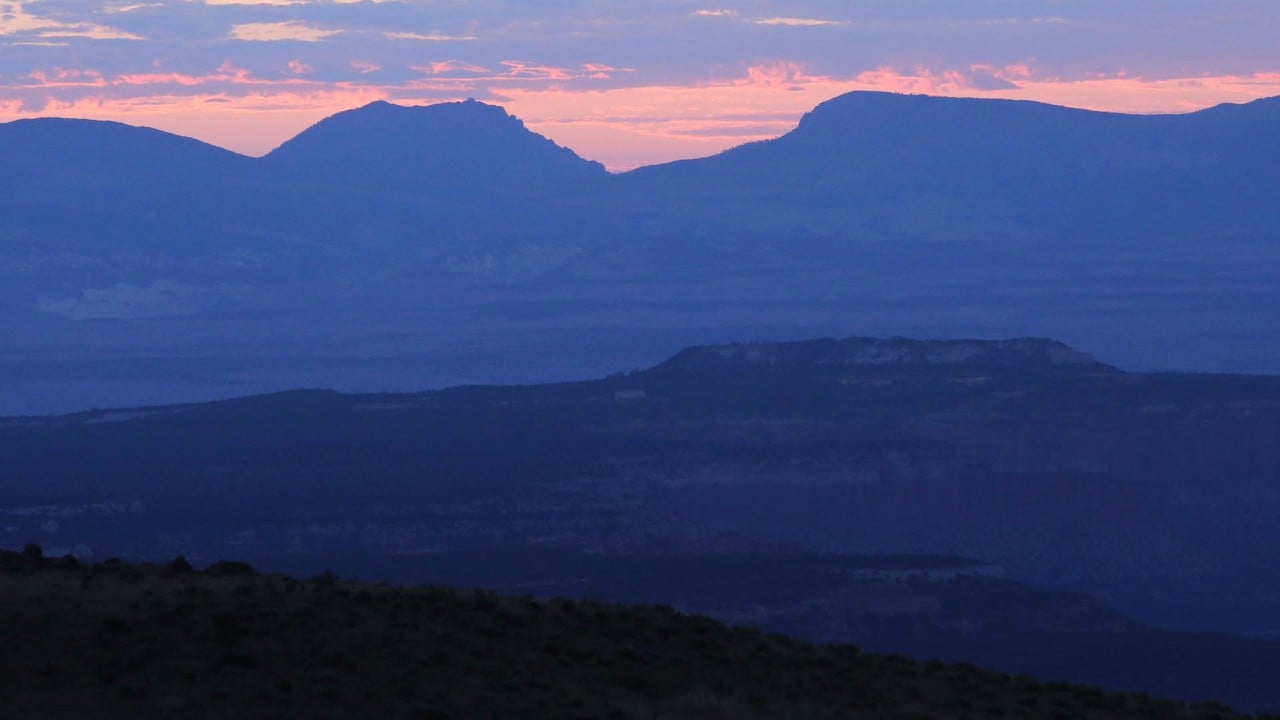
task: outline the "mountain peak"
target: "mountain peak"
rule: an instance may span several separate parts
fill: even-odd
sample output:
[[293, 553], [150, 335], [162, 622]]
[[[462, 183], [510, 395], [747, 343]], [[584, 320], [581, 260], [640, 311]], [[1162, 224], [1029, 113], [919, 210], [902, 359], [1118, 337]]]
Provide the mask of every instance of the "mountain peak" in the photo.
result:
[[403, 106], [379, 100], [326, 118], [280, 146], [266, 157], [274, 163], [320, 170], [350, 172], [402, 180], [435, 183], [466, 182], [495, 184], [586, 179], [606, 173], [602, 165], [586, 160], [545, 137], [528, 130], [522, 121], [501, 107], [470, 99], [426, 106]]
[[401, 105], [382, 100], [373, 101], [363, 106], [335, 114], [321, 123], [340, 118], [373, 117], [380, 115], [384, 117], [429, 118], [439, 121], [451, 117], [455, 118], [466, 117], [472, 119], [484, 117], [501, 122], [512, 122], [523, 128], [523, 122], [511, 115], [501, 106], [480, 102], [473, 98], [469, 98], [463, 101], [454, 101], [425, 105]]

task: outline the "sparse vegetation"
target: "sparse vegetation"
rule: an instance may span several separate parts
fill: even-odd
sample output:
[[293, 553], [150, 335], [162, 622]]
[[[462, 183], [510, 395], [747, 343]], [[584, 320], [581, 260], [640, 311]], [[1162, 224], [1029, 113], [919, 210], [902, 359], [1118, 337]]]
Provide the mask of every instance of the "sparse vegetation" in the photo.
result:
[[901, 657], [865, 654], [850, 646], [822, 646], [678, 613], [666, 607], [626, 607], [594, 602], [547, 601], [438, 587], [406, 588], [352, 584], [329, 575], [305, 580], [256, 573], [241, 563], [220, 563], [198, 572], [183, 560], [164, 565], [90, 564], [43, 557], [35, 550], [0, 554], [0, 716], [13, 720], [28, 718], [348, 718], [974, 718], [1245, 718], [1218, 704], [1191, 705], [989, 672], [972, 666], [914, 662]]

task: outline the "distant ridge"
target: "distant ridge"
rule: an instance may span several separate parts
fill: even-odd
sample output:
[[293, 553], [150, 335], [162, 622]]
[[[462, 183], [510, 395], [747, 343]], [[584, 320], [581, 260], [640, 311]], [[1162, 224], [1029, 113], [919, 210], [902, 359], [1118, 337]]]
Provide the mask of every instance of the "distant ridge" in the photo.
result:
[[[641, 168], [629, 174], [630, 182], [689, 207], [699, 207], [726, 195], [757, 198], [757, 203], [838, 213], [852, 224], [887, 216], [894, 226], [889, 235], [920, 234], [922, 223], [932, 233], [968, 238], [978, 223], [1000, 226], [1013, 234], [1064, 241], [1111, 236], [1220, 232], [1227, 217], [1249, 219], [1231, 223], [1257, 225], [1280, 223], [1280, 205], [1265, 199], [1265, 189], [1280, 185], [1280, 134], [1268, 130], [1276, 125], [1275, 103], [1261, 102], [1174, 115], [1139, 115], [1089, 111], [1026, 101], [957, 98], [858, 91], [827, 100], [805, 115], [794, 130], [776, 139], [742, 145], [709, 158]], [[760, 212], [762, 223], [781, 213]]]
[[1030, 100], [955, 97], [875, 91], [853, 91], [825, 100], [803, 115], [794, 129], [774, 139], [749, 143], [726, 150], [710, 158], [686, 160], [639, 168], [638, 172], [700, 163], [704, 160], [727, 160], [761, 153], [765, 148], [784, 147], [792, 151], [801, 145], [821, 144], [828, 149], [859, 149], [864, 158], [871, 144], [936, 136], [951, 145], [989, 145], [997, 147], [1032, 140], [1061, 143], [1065, 140], [1098, 139], [1104, 128], [1137, 127], [1147, 131], [1181, 124], [1190, 127], [1225, 118], [1275, 121], [1273, 113], [1280, 114], [1280, 96], [1255, 100], [1247, 103], [1225, 103], [1186, 113], [1142, 114], [1084, 109]]
[[1046, 373], [1082, 370], [1120, 372], [1109, 366], [1098, 362], [1090, 355], [1057, 341], [1039, 338], [1022, 338], [1002, 340], [922, 340], [903, 338], [850, 337], [841, 339], [824, 339], [796, 342], [742, 343], [693, 347], [682, 351], [655, 369], [694, 371], [708, 371], [718, 368], [765, 368], [800, 371], [857, 367], [864, 369], [944, 369], [948, 368], [1017, 369]]
[[265, 156], [270, 163], [359, 176], [379, 177], [407, 182], [498, 184], [521, 184], [532, 181], [583, 181], [606, 176], [603, 165], [582, 159], [576, 153], [526, 129], [523, 122], [498, 106], [470, 100], [419, 107], [407, 107], [380, 101], [324, 119]]
[[80, 183], [118, 182], [126, 178], [208, 175], [227, 172], [252, 162], [249, 158], [198, 140], [144, 127], [138, 127], [116, 122], [57, 118], [39, 118], [0, 123], [0, 171], [4, 176], [3, 183], [55, 182], [71, 186]]
[[[748, 144], [713, 156], [615, 174], [530, 131], [503, 109], [477, 101], [410, 108], [378, 102], [322, 121], [262, 159], [244, 157], [167, 133], [97, 121], [33, 120], [0, 125], [0, 326], [13, 341], [3, 375], [18, 384], [0, 395], [0, 412], [47, 413], [121, 404], [174, 402], [307, 385], [396, 390], [458, 382], [515, 382], [566, 377], [568, 366], [596, 371], [653, 363], [658, 352], [724, 337], [811, 337], [848, 331], [940, 337], [1040, 335], [1069, 338], [1126, 368], [1267, 372], [1280, 370], [1280, 284], [1276, 283], [1280, 229], [1280, 98], [1174, 115], [1146, 116], [1091, 112], [1021, 101], [856, 93], [823, 102], [782, 138]], [[231, 336], [262, 361], [222, 351]], [[141, 357], [175, 368], [162, 381]], [[84, 364], [85, 371], [55, 368], [49, 357]], [[132, 369], [118, 382], [115, 358]]]

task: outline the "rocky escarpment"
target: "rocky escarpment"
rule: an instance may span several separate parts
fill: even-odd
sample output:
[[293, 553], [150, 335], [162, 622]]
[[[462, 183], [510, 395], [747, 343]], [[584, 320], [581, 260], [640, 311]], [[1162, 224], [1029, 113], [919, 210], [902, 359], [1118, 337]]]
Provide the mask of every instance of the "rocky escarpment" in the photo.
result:
[[500, 107], [470, 100], [422, 107], [409, 107], [380, 102], [343, 112], [315, 124], [268, 155], [264, 161], [273, 165], [319, 173], [337, 173], [346, 180], [354, 177], [391, 179], [411, 185], [420, 183], [466, 185], [474, 191], [496, 185], [526, 187], [529, 183], [556, 181], [588, 182], [606, 177], [603, 165], [583, 159], [571, 150], [527, 129], [523, 122]]
[[920, 340], [904, 338], [886, 338], [851, 337], [842, 339], [826, 339], [789, 343], [742, 343], [694, 347], [681, 352], [656, 369], [662, 371], [706, 371], [720, 369], [770, 368], [775, 370], [814, 371], [855, 369], [866, 370], [945, 370], [951, 368], [971, 370], [1012, 371], [1020, 370], [1044, 373], [1118, 373], [1116, 369], [1097, 361], [1090, 355], [1057, 341], [1039, 338], [1022, 338], [1002, 340]]

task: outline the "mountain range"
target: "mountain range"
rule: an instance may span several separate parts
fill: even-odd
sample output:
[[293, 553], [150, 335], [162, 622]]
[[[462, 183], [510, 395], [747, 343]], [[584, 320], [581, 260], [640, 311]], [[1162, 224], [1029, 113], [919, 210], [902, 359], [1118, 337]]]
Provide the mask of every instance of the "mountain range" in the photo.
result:
[[530, 131], [499, 107], [473, 101], [412, 108], [376, 103], [326, 119], [259, 159], [151, 130], [93, 121], [27, 120], [0, 125], [0, 330], [14, 339], [0, 363], [0, 413], [43, 413], [125, 404], [198, 400], [309, 385], [355, 390], [407, 389], [460, 383], [558, 380], [650, 364], [685, 345], [745, 337], [776, 340], [852, 332], [946, 337], [1050, 335], [1096, 349], [1129, 369], [1276, 371], [1280, 213], [1269, 192], [1278, 182], [1280, 100], [1270, 99], [1179, 115], [1138, 116], [1082, 111], [1027, 102], [943, 98], [857, 92], [822, 103], [786, 135], [712, 156], [614, 174]]

